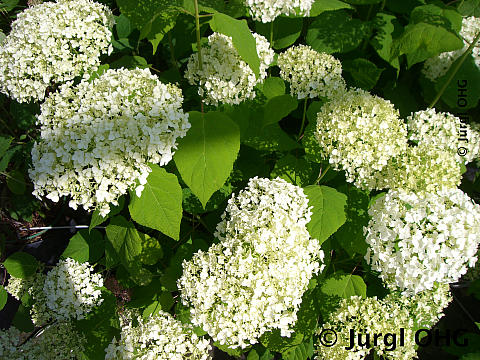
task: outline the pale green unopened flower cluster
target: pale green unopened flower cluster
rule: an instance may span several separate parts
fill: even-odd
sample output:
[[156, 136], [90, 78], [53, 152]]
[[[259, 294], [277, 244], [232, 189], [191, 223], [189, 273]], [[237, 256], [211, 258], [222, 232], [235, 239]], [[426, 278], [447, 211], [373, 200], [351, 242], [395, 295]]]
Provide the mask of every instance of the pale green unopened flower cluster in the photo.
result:
[[45, 327], [32, 338], [24, 343], [25, 339], [19, 330], [12, 326], [7, 331], [0, 330], [0, 359], [17, 360], [77, 360], [83, 358], [82, 354], [85, 348], [86, 340], [84, 336], [76, 331], [72, 325], [67, 322], [56, 322]]
[[[359, 296], [353, 296], [347, 299], [342, 299], [338, 309], [330, 315], [326, 323], [318, 331], [319, 335], [324, 330], [329, 329], [335, 331], [337, 335], [337, 341], [333, 346], [329, 347], [319, 343], [316, 349], [316, 360], [363, 360], [372, 350], [379, 354], [395, 360], [410, 360], [416, 357], [415, 331], [419, 329], [430, 329], [443, 315], [443, 311], [452, 300], [448, 285], [441, 285], [436, 288], [413, 296], [404, 296], [397, 293], [391, 293], [381, 300], [374, 297], [363, 298]], [[358, 344], [357, 334], [362, 334], [362, 342], [366, 341], [366, 334], [370, 334], [370, 348]], [[350, 330], [354, 331], [354, 347], [350, 349]], [[400, 329], [404, 329], [404, 344], [400, 345]], [[396, 335], [394, 347], [392, 337], [383, 338], [388, 333]], [[381, 334], [377, 339], [377, 345], [374, 344], [374, 334]]]
[[290, 48], [278, 56], [277, 64], [280, 68], [280, 76], [285, 80], [290, 83], [290, 90], [291, 94], [299, 99], [320, 97], [324, 97], [330, 99], [335, 98], [343, 94], [346, 90], [346, 85], [342, 75], [342, 67], [340, 61], [328, 54], [324, 53], [319, 53], [307, 45], [297, 45]]
[[28, 294], [34, 302], [30, 311], [32, 320], [35, 324], [40, 326], [52, 320], [57, 320], [62, 321], [72, 319], [83, 319], [85, 315], [101, 304], [103, 300], [100, 289], [103, 285], [103, 279], [101, 275], [93, 272], [93, 268], [87, 263], [80, 263], [70, 258], [61, 261], [46, 274], [39, 272], [29, 279], [21, 279], [10, 277], [6, 290], [20, 301], [24, 295]]
[[[409, 133], [409, 139], [418, 142], [418, 145], [424, 145], [448, 151], [460, 163], [468, 163], [479, 156], [480, 148], [480, 133], [467, 124], [462, 122], [461, 119], [449, 113], [439, 112], [438, 114], [435, 109], [431, 108], [423, 111], [416, 112], [407, 118], [407, 126]], [[463, 155], [458, 155], [458, 147], [466, 148], [466, 153]]]
[[190, 126], [187, 115], [181, 108], [183, 100], [181, 91], [177, 86], [170, 84], [165, 85], [147, 69], [117, 69], [108, 71], [91, 82], [83, 81], [75, 87], [64, 85], [58, 93], [50, 95], [42, 105], [38, 121], [41, 126], [41, 137], [32, 150], [33, 169], [28, 170], [34, 186], [33, 194], [39, 198], [44, 195], [56, 203], [63, 196], [70, 196], [69, 206], [75, 209], [80, 205], [87, 210], [98, 209], [103, 217], [110, 211], [109, 203], [118, 205], [118, 198], [130, 189], [135, 189], [137, 196], [140, 196], [147, 178], [151, 170], [147, 163], [167, 164], [172, 158], [177, 138], [185, 136]]
[[311, 277], [323, 269], [323, 253], [317, 240], [311, 238], [306, 226], [311, 216], [311, 208], [302, 189], [279, 178], [272, 180], [256, 177], [249, 180], [248, 186], [237, 195], [233, 195], [229, 201], [221, 222], [217, 226], [216, 235], [221, 241], [213, 245], [206, 251], [198, 251], [190, 261], [183, 261], [183, 274], [177, 283], [184, 304], [192, 307], [191, 318], [194, 325], [202, 327], [214, 340], [233, 348], [245, 348], [257, 342], [259, 337], [265, 332], [280, 328], [281, 335], [289, 337], [297, 320], [297, 313]]
[[369, 246], [365, 258], [374, 271], [380, 271], [380, 278], [392, 289], [397, 289], [410, 294], [434, 288], [435, 284], [453, 283], [466, 273], [468, 267], [473, 267], [477, 260], [477, 249], [480, 242], [480, 205], [474, 203], [467, 195], [457, 188], [446, 188], [434, 193], [414, 193], [401, 190], [391, 190], [384, 196], [376, 200], [369, 209], [370, 221], [364, 231], [366, 235], [366, 241]]
[[[469, 17], [463, 18], [461, 30], [459, 34], [464, 39], [464, 47], [461, 49], [449, 52], [442, 53], [435, 57], [427, 59], [424, 64], [424, 67], [422, 71], [426, 78], [430, 79], [431, 81], [435, 81], [442, 76], [446, 74], [451, 65], [464, 53], [473, 41], [480, 30], [480, 18], [474, 17]], [[480, 68], [480, 43], [478, 43], [473, 47], [472, 55], [476, 65]]]
[[317, 126], [315, 135], [326, 157], [335, 170], [345, 170], [347, 182], [353, 182], [357, 187], [368, 190], [379, 188], [384, 181], [381, 171], [387, 166], [389, 160], [405, 152], [407, 145], [407, 132], [405, 124], [399, 117], [399, 113], [390, 102], [360, 89], [351, 89], [342, 96], [334, 99], [324, 105], [317, 116]]
[[231, 104], [238, 104], [246, 100], [255, 98], [256, 94], [254, 88], [257, 84], [263, 82], [267, 74], [266, 70], [273, 60], [274, 56], [274, 52], [271, 48], [269, 43], [264, 36], [253, 33], [256, 43], [257, 52], [260, 60], [260, 68], [258, 79], [247, 63], [243, 61], [234, 46], [231, 37], [218, 33], [214, 33], [208, 37], [208, 44], [201, 49], [202, 61], [202, 68], [200, 69], [197, 53], [192, 54], [188, 62], [185, 77], [191, 85], [199, 84], [198, 93], [200, 96], [204, 97], [205, 103], [216, 105], [220, 103]]
[[253, 19], [265, 23], [272, 22], [280, 15], [294, 15], [298, 13], [299, 15], [308, 16], [315, 0], [245, 0], [245, 4], [249, 9]]
[[97, 68], [100, 63], [100, 56], [111, 52], [112, 48], [110, 43], [112, 35], [111, 29], [114, 23], [113, 16], [108, 7], [90, 0], [58, 0], [54, 2], [47, 2], [25, 9], [12, 24], [11, 32], [0, 46], [0, 91], [10, 96], [19, 102], [40, 101], [44, 99], [47, 88], [57, 83], [63, 83]]
[[454, 188], [460, 185], [462, 177], [461, 166], [451, 152], [443, 149], [436, 148], [430, 145], [423, 144], [418, 146], [409, 146], [404, 153], [390, 160], [388, 164], [382, 171], [382, 176], [379, 181], [379, 188], [400, 189], [416, 192], [424, 191], [431, 192], [435, 192], [443, 188]]
[[164, 360], [204, 360], [211, 359], [209, 352], [211, 348], [209, 341], [198, 336], [194, 333], [191, 325], [183, 324], [176, 320], [169, 314], [161, 311], [145, 320], [141, 317], [137, 318], [138, 325], [134, 326], [131, 321], [122, 323], [121, 340], [114, 339], [105, 350], [106, 354], [105, 359], [108, 360], [151, 360], [155, 359]]

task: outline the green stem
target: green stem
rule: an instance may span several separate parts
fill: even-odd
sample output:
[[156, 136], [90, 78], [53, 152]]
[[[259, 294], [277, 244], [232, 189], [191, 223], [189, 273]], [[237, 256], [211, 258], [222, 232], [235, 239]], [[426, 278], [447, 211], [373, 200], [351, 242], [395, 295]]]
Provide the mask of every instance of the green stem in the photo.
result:
[[201, 50], [201, 37], [200, 30], [199, 15], [198, 0], [194, 0], [195, 12], [196, 33], [197, 43], [198, 60], [199, 66], [199, 70], [203, 69], [202, 57]]
[[273, 41], [274, 29], [274, 25], [273, 20], [270, 24], [270, 44], [273, 48]]
[[480, 37], [480, 31], [476, 36], [475, 38], [467, 49], [461, 57], [448, 78], [440, 90], [435, 98], [429, 106], [429, 108], [433, 108], [438, 101], [441, 97], [456, 74], [468, 56], [470, 55], [474, 48]]
[[304, 103], [302, 119], [301, 127], [298, 136], [298, 140], [300, 140], [302, 134], [304, 129], [306, 116], [307, 106], [308, 97], [306, 97]]
[[330, 163], [323, 172], [322, 170], [322, 173], [321, 174], [318, 178], [316, 182], [316, 184], [319, 184], [320, 182], [329, 170], [331, 167]]

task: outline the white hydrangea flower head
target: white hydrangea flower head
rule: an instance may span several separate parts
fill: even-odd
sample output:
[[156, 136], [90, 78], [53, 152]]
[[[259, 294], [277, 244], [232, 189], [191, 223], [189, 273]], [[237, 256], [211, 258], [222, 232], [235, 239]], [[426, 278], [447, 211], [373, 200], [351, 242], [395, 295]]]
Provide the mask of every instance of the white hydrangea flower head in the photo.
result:
[[[347, 299], [342, 299], [338, 308], [335, 312], [331, 313], [325, 324], [318, 331], [319, 335], [325, 329], [335, 330], [339, 340], [333, 346], [329, 347], [319, 344], [316, 348], [316, 360], [363, 360], [373, 349], [379, 356], [383, 355], [396, 360], [410, 360], [416, 357], [415, 333], [417, 329], [430, 329], [443, 315], [443, 311], [452, 300], [448, 285], [441, 285], [433, 290], [423, 292], [413, 296], [408, 296], [391, 293], [381, 300], [375, 297], [363, 298], [359, 296], [353, 296]], [[400, 334], [400, 329], [404, 329], [404, 346], [398, 346], [393, 350], [391, 345], [385, 343], [382, 336], [378, 339], [377, 346], [374, 346], [372, 334], [396, 334], [398, 343]], [[350, 347], [349, 330], [353, 330], [355, 334], [362, 334], [365, 341], [365, 333], [370, 334], [370, 348], [359, 346], [357, 342], [352, 349], [346, 350]]]
[[113, 15], [107, 6], [95, 2], [91, 0], [58, 0], [54, 2], [46, 2], [26, 9], [18, 15], [16, 20], [12, 24], [12, 28], [5, 40], [0, 46], [0, 91], [8, 95], [19, 102], [40, 101], [44, 99], [47, 88], [57, 83], [63, 83], [71, 80], [78, 76], [97, 69], [100, 63], [99, 57], [104, 54], [108, 54], [112, 51], [111, 40], [114, 21]]
[[5, 289], [9, 293], [18, 300], [22, 300], [23, 296], [28, 294], [34, 301], [30, 310], [30, 315], [33, 323], [38, 326], [42, 326], [52, 319], [51, 313], [47, 307], [47, 299], [43, 291], [43, 286], [45, 281], [46, 275], [39, 271], [29, 278], [25, 279], [11, 276]]
[[82, 354], [85, 348], [86, 340], [84, 336], [76, 331], [70, 323], [66, 322], [57, 322], [46, 326], [33, 337], [27, 341], [27, 336], [16, 328], [12, 326], [7, 330], [0, 330], [0, 358], [11, 360], [74, 360], [82, 358]]
[[398, 289], [406, 293], [412, 294], [431, 289], [437, 284], [453, 283], [466, 273], [468, 267], [473, 267], [477, 260], [477, 249], [480, 242], [480, 205], [476, 204], [458, 188], [447, 188], [434, 193], [416, 193], [399, 190], [391, 190], [373, 203], [369, 210], [370, 220], [364, 231], [369, 248], [364, 258], [374, 271], [378, 271], [382, 280], [392, 289]]
[[190, 261], [183, 261], [183, 274], [177, 283], [184, 304], [192, 307], [191, 312], [192, 324], [201, 327], [216, 341], [231, 348], [245, 348], [257, 342], [259, 337], [265, 332], [279, 328], [282, 336], [291, 336], [293, 324], [297, 321], [297, 313], [311, 277], [324, 269], [322, 252], [318, 240], [310, 238], [306, 225], [311, 219], [311, 209], [308, 205], [308, 200], [302, 189], [279, 178], [272, 180], [256, 177], [249, 180], [249, 185], [236, 196], [232, 195], [215, 235], [221, 240], [206, 251], [198, 251]]
[[55, 320], [79, 319], [83, 319], [85, 315], [101, 304], [103, 300], [100, 288], [103, 286], [103, 278], [101, 274], [93, 273], [93, 267], [86, 263], [78, 263], [75, 259], [68, 258], [60, 261], [57, 265], [47, 273], [43, 288], [47, 301], [47, 306]]
[[449, 151], [423, 144], [418, 146], [409, 146], [404, 153], [390, 160], [388, 165], [382, 171], [382, 176], [379, 182], [379, 188], [398, 189], [415, 192], [427, 191], [428, 192], [435, 192], [443, 188], [455, 188], [460, 185], [462, 177], [462, 170], [453, 153]]
[[[480, 30], [480, 18], [474, 17], [469, 17], [463, 18], [461, 30], [459, 34], [464, 40], [464, 47], [461, 49], [449, 52], [444, 52], [436, 56], [426, 60], [423, 67], [422, 72], [429, 80], [434, 81], [446, 74], [451, 65], [466, 51]], [[477, 43], [473, 49], [472, 54], [476, 65], [480, 68], [480, 43]]]
[[202, 63], [202, 69], [199, 68], [198, 55], [197, 53], [192, 54], [188, 62], [185, 77], [191, 85], [199, 84], [198, 93], [200, 96], [204, 97], [205, 103], [217, 106], [219, 102], [227, 104], [238, 104], [246, 100], [255, 98], [256, 94], [254, 88], [257, 84], [263, 82], [267, 75], [266, 71], [268, 67], [273, 61], [274, 53], [265, 37], [255, 33], [253, 35], [256, 41], [257, 52], [260, 60], [259, 78], [257, 78], [247, 63], [243, 61], [234, 46], [231, 37], [218, 33], [214, 33], [208, 37], [208, 44], [201, 49]]
[[32, 359], [39, 360], [74, 360], [82, 358], [87, 342], [83, 334], [77, 332], [73, 326], [68, 322], [58, 322], [49, 325], [44, 329], [34, 338], [29, 341], [19, 349], [23, 354], [22, 360]]
[[317, 125], [315, 135], [329, 162], [335, 170], [345, 170], [347, 182], [353, 182], [358, 188], [371, 190], [379, 188], [384, 181], [381, 171], [386, 167], [390, 159], [405, 152], [407, 147], [407, 134], [406, 125], [399, 117], [399, 113], [389, 101], [368, 93], [361, 89], [353, 89], [348, 91], [344, 95], [326, 103], [317, 115]]
[[290, 90], [291, 94], [299, 99], [320, 97], [324, 97], [330, 99], [340, 97], [346, 90], [346, 85], [342, 75], [342, 67], [340, 61], [336, 59], [331, 55], [324, 53], [319, 53], [307, 45], [298, 45], [289, 48], [278, 56], [277, 64], [280, 68], [280, 77], [290, 83]]
[[[409, 134], [409, 140], [417, 141], [419, 145], [424, 145], [433, 147], [451, 152], [459, 163], [469, 163], [480, 155], [480, 134], [469, 125], [462, 122], [461, 119], [449, 113], [442, 112], [438, 112], [433, 108], [416, 112], [407, 117], [407, 126]], [[463, 147], [468, 151], [463, 157], [457, 153], [459, 147]]]
[[17, 278], [12, 276], [8, 279], [8, 283], [5, 287], [5, 290], [15, 298], [15, 299], [20, 300], [25, 294], [29, 293], [29, 289], [31, 289], [37, 279], [35, 277], [31, 277], [27, 279]]
[[265, 23], [273, 22], [278, 15], [293, 15], [297, 14], [304, 16], [309, 16], [311, 8], [315, 0], [245, 0], [245, 4], [248, 8], [253, 19]]
[[211, 359], [209, 352], [211, 348], [209, 341], [196, 335], [191, 325], [183, 324], [176, 320], [169, 314], [160, 310], [156, 315], [152, 316], [145, 320], [141, 317], [137, 318], [138, 322], [138, 326], [133, 326], [131, 321], [122, 325], [121, 337], [120, 341], [114, 338], [105, 351], [106, 353], [105, 360], [149, 360], [153, 359], [166, 360], [182, 360], [186, 359], [197, 360], [204, 360]]
[[41, 126], [41, 139], [32, 148], [32, 159], [33, 167], [28, 171], [34, 185], [33, 194], [39, 198], [44, 195], [56, 203], [61, 196], [70, 196], [70, 207], [75, 209], [80, 205], [87, 210], [98, 209], [103, 217], [110, 211], [109, 203], [118, 205], [118, 198], [130, 189], [140, 196], [147, 178], [151, 170], [147, 163], [167, 164], [172, 158], [178, 137], [184, 137], [190, 126], [187, 115], [181, 108], [183, 100], [181, 90], [175, 85], [162, 83], [147, 69], [111, 69], [91, 82], [83, 81], [75, 87], [64, 85], [58, 93], [51, 94], [42, 105], [38, 121]]

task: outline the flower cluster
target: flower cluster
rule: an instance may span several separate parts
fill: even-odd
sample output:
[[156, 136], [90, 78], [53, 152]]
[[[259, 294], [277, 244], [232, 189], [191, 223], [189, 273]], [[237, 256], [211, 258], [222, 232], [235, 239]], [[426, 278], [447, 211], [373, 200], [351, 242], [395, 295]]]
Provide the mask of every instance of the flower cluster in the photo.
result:
[[176, 320], [169, 314], [160, 310], [156, 315], [152, 316], [145, 320], [140, 317], [137, 318], [138, 326], [133, 326], [132, 321], [122, 324], [121, 340], [114, 339], [105, 350], [106, 353], [105, 360], [128, 360], [132, 359], [147, 360], [151, 359], [170, 360], [182, 360], [186, 359], [197, 360], [203, 360], [212, 359], [208, 352], [212, 349], [208, 340], [198, 337], [193, 331], [191, 325], [185, 325]]
[[[317, 332], [321, 333], [324, 329], [333, 329], [339, 338], [334, 346], [329, 347], [319, 344], [316, 350], [316, 360], [362, 360], [369, 354], [372, 349], [379, 355], [386, 355], [390, 358], [398, 360], [408, 360], [416, 358], [415, 330], [431, 328], [443, 315], [443, 311], [452, 300], [449, 290], [448, 285], [440, 285], [435, 289], [412, 296], [404, 296], [397, 293], [392, 293], [380, 300], [375, 297], [363, 298], [354, 295], [348, 299], [342, 299], [339, 307], [335, 312], [331, 313], [327, 321]], [[366, 334], [370, 334], [370, 347], [360, 346], [356, 340], [353, 349], [349, 349], [351, 344], [349, 338], [351, 329], [355, 335], [361, 334], [365, 342]], [[392, 347], [391, 338], [385, 341], [383, 335], [389, 333], [398, 335], [402, 328], [404, 332], [404, 345]], [[376, 346], [372, 334], [382, 334], [377, 340]]]
[[[358, 187], [364, 189], [377, 189], [384, 181], [381, 171], [387, 165], [389, 160], [405, 152], [407, 145], [407, 132], [405, 124], [399, 117], [399, 113], [390, 102], [360, 89], [354, 89], [348, 91], [342, 96], [332, 100], [324, 105], [317, 116], [316, 138], [333, 168], [337, 170], [345, 170], [347, 181], [352, 182]], [[388, 136], [384, 135], [388, 130]]]
[[0, 358], [12, 360], [74, 360], [82, 358], [82, 354], [86, 344], [86, 340], [84, 336], [76, 331], [72, 325], [66, 322], [58, 322], [47, 326], [38, 333], [34, 337], [23, 344], [25, 339], [22, 339], [21, 332], [13, 326], [5, 331], [0, 331]]
[[324, 97], [330, 99], [340, 97], [346, 90], [345, 82], [341, 75], [342, 71], [342, 67], [340, 61], [328, 54], [324, 53], [319, 53], [307, 45], [299, 45], [291, 47], [287, 50], [279, 55], [277, 63], [280, 68], [280, 76], [285, 80], [289, 82], [291, 94], [299, 99], [319, 97]]
[[[480, 156], [480, 133], [471, 128], [468, 124], [462, 123], [461, 119], [449, 113], [437, 113], [434, 108], [416, 112], [407, 118], [407, 126], [409, 133], [409, 139], [418, 142], [418, 145], [425, 145], [450, 152], [455, 159], [460, 163], [467, 163]], [[463, 147], [468, 151], [462, 156], [457, 153], [459, 147]]]
[[38, 121], [41, 126], [41, 138], [32, 149], [33, 168], [28, 171], [35, 187], [33, 194], [39, 198], [43, 195], [56, 202], [62, 196], [67, 195], [71, 197], [69, 205], [75, 209], [80, 205], [89, 210], [95, 207], [104, 217], [110, 210], [109, 203], [118, 204], [118, 198], [130, 189], [135, 189], [139, 197], [151, 169], [146, 163], [159, 163], [163, 165], [169, 162], [172, 158], [177, 138], [185, 136], [190, 126], [187, 115], [181, 109], [183, 98], [180, 89], [174, 85], [162, 83], [146, 69], [118, 70], [109, 70], [91, 82], [84, 81], [74, 87], [64, 85], [59, 93], [51, 94], [42, 105]]
[[34, 300], [30, 310], [31, 319], [34, 324], [40, 326], [48, 322], [52, 317], [52, 315], [47, 308], [47, 299], [43, 289], [46, 276], [42, 272], [38, 272], [31, 277], [24, 279], [11, 276], [5, 289], [9, 293], [18, 300], [22, 300], [25, 295], [29, 296], [30, 298]]
[[317, 240], [311, 238], [306, 228], [311, 216], [311, 208], [302, 189], [278, 178], [273, 180], [254, 177], [250, 180], [247, 188], [230, 199], [215, 234], [221, 240], [206, 251], [198, 251], [189, 262], [183, 262], [183, 274], [178, 283], [184, 305], [192, 305], [191, 316], [193, 324], [200, 326], [215, 340], [232, 348], [244, 348], [255, 343], [264, 332], [280, 328], [281, 336], [290, 336], [297, 317], [297, 312], [311, 277], [324, 269], [318, 263], [323, 260], [323, 253]]
[[57, 320], [64, 320], [72, 318], [81, 319], [95, 307], [100, 305], [103, 301], [100, 288], [103, 286], [103, 279], [101, 274], [93, 273], [93, 268], [87, 263], [80, 263], [70, 258], [61, 261], [51, 270], [47, 273], [44, 285], [43, 290], [47, 298], [47, 306]]
[[198, 93], [201, 97], [205, 96], [205, 102], [217, 106], [219, 102], [230, 104], [238, 104], [248, 99], [253, 99], [256, 95], [254, 89], [255, 85], [262, 82], [266, 77], [266, 71], [268, 67], [272, 62], [274, 57], [274, 53], [265, 37], [254, 33], [253, 35], [256, 41], [257, 52], [260, 60], [260, 76], [257, 78], [247, 63], [243, 61], [234, 46], [231, 37], [218, 33], [214, 33], [208, 37], [208, 44], [201, 49], [202, 61], [202, 65], [201, 69], [198, 59], [198, 54], [192, 54], [188, 62], [185, 77], [191, 85], [199, 84]]
[[[472, 17], [463, 18], [462, 23], [462, 27], [459, 35], [464, 39], [464, 48], [454, 51], [442, 53], [435, 57], [430, 58], [425, 61], [423, 70], [422, 71], [426, 78], [432, 81], [435, 81], [442, 76], [446, 74], [451, 65], [466, 51], [480, 30], [480, 18]], [[480, 43], [477, 43], [473, 49], [472, 54], [476, 65], [480, 68]]]
[[380, 272], [380, 277], [391, 289], [399, 289], [407, 293], [417, 293], [427, 289], [432, 289], [436, 283], [448, 283], [457, 281], [466, 272], [468, 267], [475, 266], [477, 249], [480, 242], [480, 205], [475, 204], [467, 195], [457, 188], [441, 189], [436, 193], [411, 193], [401, 190], [391, 190], [384, 196], [378, 199], [369, 209], [370, 221], [364, 230], [369, 248], [365, 257], [373, 270]]
[[81, 264], [70, 258], [65, 259], [67, 260], [62, 260], [52, 269], [46, 275], [40, 272], [28, 279], [22, 279], [10, 277], [6, 290], [20, 301], [26, 293], [32, 298], [33, 302], [31, 312], [32, 321], [37, 325], [42, 325], [53, 319], [61, 321], [71, 319], [82, 319], [86, 313], [90, 312], [95, 307], [102, 303], [101, 292], [99, 288], [103, 286], [103, 277], [99, 274], [94, 274], [91, 266], [86, 263]]
[[435, 192], [443, 188], [454, 188], [460, 185], [462, 176], [460, 165], [450, 151], [440, 149], [423, 144], [418, 146], [411, 146], [407, 147], [406, 152], [390, 160], [388, 164], [382, 171], [382, 175], [378, 183], [380, 188], [399, 189], [416, 192], [424, 191], [431, 192]]
[[298, 13], [304, 16], [308, 16], [311, 8], [315, 0], [245, 0], [245, 3], [249, 10], [254, 20], [266, 23], [274, 21], [279, 15], [294, 15]]
[[111, 30], [114, 22], [112, 14], [108, 7], [90, 0], [58, 0], [54, 2], [47, 2], [25, 9], [12, 24], [12, 30], [0, 46], [0, 91], [7, 94], [19, 102], [26, 102], [32, 100], [43, 100], [48, 87], [56, 83], [63, 83], [97, 68], [100, 63], [99, 58], [102, 54], [109, 53], [112, 49], [110, 42], [112, 34]]

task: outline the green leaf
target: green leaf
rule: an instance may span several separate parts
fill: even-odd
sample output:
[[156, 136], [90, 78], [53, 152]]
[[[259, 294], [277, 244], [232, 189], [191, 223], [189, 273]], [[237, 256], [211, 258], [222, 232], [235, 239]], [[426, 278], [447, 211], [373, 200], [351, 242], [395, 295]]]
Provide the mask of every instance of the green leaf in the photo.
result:
[[346, 60], [342, 63], [342, 67], [345, 72], [349, 74], [353, 78], [354, 86], [367, 90], [371, 90], [376, 84], [379, 79], [383, 69], [379, 69], [374, 63], [366, 59], [361, 58], [357, 58], [352, 60]]
[[131, 26], [130, 21], [124, 14], [120, 14], [120, 16], [116, 17], [115, 26], [115, 30], [117, 35], [119, 39], [123, 38], [127, 38], [130, 34], [132, 30]]
[[304, 360], [313, 358], [314, 352], [313, 339], [312, 337], [308, 340], [303, 342], [292, 349], [285, 353], [282, 353], [282, 359], [289, 360]]
[[33, 331], [34, 329], [34, 325], [31, 319], [29, 309], [24, 306], [21, 303], [13, 319], [12, 324], [15, 327], [20, 331], [28, 333]]
[[[471, 109], [476, 107], [480, 98], [480, 71], [475, 62], [474, 58], [470, 55], [463, 63], [456, 74], [454, 76], [440, 99], [453, 109], [461, 109], [460, 111]], [[457, 59], [450, 67], [447, 73], [435, 82], [435, 91], [438, 93], [442, 88], [456, 66], [461, 59]], [[463, 91], [460, 92], [460, 84]]]
[[93, 264], [101, 258], [104, 252], [105, 248], [104, 240], [102, 234], [97, 230], [89, 231], [85, 229], [78, 232], [71, 238], [67, 247], [61, 256], [64, 258], [71, 258], [81, 263], [88, 262]]
[[111, 69], [124, 68], [130, 69], [139, 68], [148, 68], [149, 66], [145, 58], [138, 56], [125, 55], [119, 59], [111, 63], [110, 66]]
[[5, 12], [9, 12], [13, 10], [14, 8], [18, 6], [19, 2], [19, 0], [2, 0], [0, 4], [0, 11]]
[[14, 154], [19, 150], [21, 146], [19, 145], [17, 146], [15, 146], [7, 150], [3, 157], [1, 158], [0, 163], [0, 172], [4, 172], [7, 168], [10, 161]]
[[347, 195], [346, 218], [346, 222], [341, 226], [335, 234], [335, 237], [346, 252], [351, 256], [355, 254], [365, 255], [368, 247], [365, 241], [363, 230], [364, 226], [367, 226], [370, 218], [368, 214], [369, 197], [368, 192], [359, 189], [351, 185], [345, 185], [338, 189], [339, 190]]
[[110, 212], [104, 217], [100, 214], [98, 209], [93, 212], [89, 227], [89, 231], [90, 231], [95, 227], [101, 224], [107, 220], [109, 218], [113, 217], [122, 211], [125, 203], [125, 198], [126, 197], [122, 196], [118, 199], [118, 205], [114, 205], [110, 204]]
[[274, 355], [267, 349], [263, 346], [259, 344], [255, 344], [253, 348], [249, 351], [247, 358], [247, 360], [272, 360], [274, 359]]
[[345, 223], [346, 220], [345, 207], [347, 203], [347, 197], [343, 194], [332, 188], [325, 186], [310, 185], [303, 189], [309, 200], [309, 206], [313, 206], [311, 221], [306, 225], [312, 237], [317, 239], [321, 244], [341, 226]]
[[370, 43], [380, 57], [384, 60], [390, 63], [391, 66], [397, 69], [401, 68], [397, 57], [392, 59], [390, 57], [393, 40], [401, 26], [395, 16], [383, 13], [377, 13], [373, 21], [373, 25], [376, 32], [375, 36], [371, 39]]
[[156, 238], [145, 235], [145, 239], [142, 244], [142, 251], [139, 257], [139, 259], [143, 264], [148, 265], [155, 265], [163, 256], [163, 251], [159, 241]]
[[244, 349], [240, 348], [236, 348], [234, 349], [230, 348], [226, 345], [221, 345], [217, 342], [213, 342], [215, 343], [213, 345], [222, 351], [233, 357], [238, 357], [242, 354], [248, 351], [249, 351], [250, 348], [246, 348]]
[[285, 85], [284, 80], [278, 77], [269, 77], [264, 81], [262, 90], [265, 95], [267, 99], [271, 99], [275, 97], [280, 96], [285, 94]]
[[214, 13], [210, 22], [210, 24], [212, 31], [221, 33], [232, 38], [232, 42], [242, 60], [248, 64], [258, 79], [259, 73], [260, 62], [256, 47], [256, 42], [247, 24], [246, 20], [237, 20], [225, 14], [219, 13]]
[[179, 141], [178, 149], [174, 156], [175, 163], [183, 180], [199, 199], [204, 207], [213, 193], [222, 187], [231, 172], [240, 147], [240, 132], [238, 126], [227, 116], [223, 113], [217, 112], [210, 112], [205, 114], [198, 112], [190, 112], [191, 127], [186, 136]]
[[160, 231], [176, 240], [179, 240], [180, 226], [182, 215], [182, 190], [175, 175], [169, 173], [164, 169], [154, 164], [151, 172], [148, 177], [140, 198], [133, 193], [131, 195], [129, 210], [133, 220], [140, 224]]
[[480, 352], [476, 352], [474, 353], [468, 353], [462, 356], [459, 360], [479, 360], [480, 358]]
[[263, 126], [265, 126], [279, 122], [281, 120], [297, 108], [298, 104], [296, 99], [289, 95], [280, 95], [272, 98], [266, 103], [264, 113]]
[[39, 104], [35, 103], [19, 103], [13, 100], [10, 104], [10, 112], [15, 122], [16, 126], [23, 130], [29, 130], [35, 126], [36, 118], [36, 114], [38, 114], [40, 109]]
[[316, 179], [320, 167], [311, 163], [302, 158], [297, 158], [290, 154], [279, 159], [276, 163], [274, 168], [271, 173], [271, 178], [279, 177], [295, 185], [302, 187], [312, 184]]
[[[273, 25], [273, 42], [272, 47], [275, 49], [281, 49], [286, 48], [295, 43], [295, 42], [300, 36], [303, 26], [303, 17], [287, 17], [279, 16], [274, 20]], [[256, 32], [264, 36], [270, 40], [271, 23], [256, 22]]]
[[457, 9], [461, 15], [469, 17], [471, 16], [480, 17], [480, 0], [463, 0], [465, 1], [461, 1]]
[[337, 273], [324, 280], [321, 286], [321, 292], [327, 295], [333, 296], [337, 296], [343, 298], [349, 298], [352, 296], [361, 296], [362, 298], [366, 298], [366, 285], [362, 278], [357, 275]]
[[393, 41], [391, 55], [391, 60], [401, 55], [406, 54], [409, 68], [415, 64], [437, 55], [442, 52], [447, 52], [463, 48], [463, 41], [450, 31], [442, 27], [425, 23], [407, 24], [402, 35]]
[[119, 338], [120, 332], [119, 330], [118, 317], [116, 313], [117, 306], [115, 297], [109, 292], [103, 292], [102, 296], [104, 300], [100, 306], [96, 308], [88, 315], [86, 319], [75, 321], [74, 325], [79, 333], [85, 336], [86, 340], [84, 354], [85, 358], [91, 360], [102, 360], [105, 356], [105, 352], [104, 350], [112, 340], [115, 337]]
[[35, 274], [39, 264], [36, 258], [29, 254], [24, 252], [15, 252], [6, 259], [3, 263], [9, 274], [17, 278], [25, 279]]
[[376, 4], [382, 2], [382, 0], [343, 0], [346, 2], [353, 5], [361, 5]]
[[116, 0], [121, 12], [125, 15], [133, 26], [140, 30], [140, 38], [147, 38], [152, 43], [153, 49], [153, 54], [155, 54], [158, 45], [168, 31], [174, 27], [179, 11], [180, 1], [176, 0]]
[[427, 23], [433, 25], [442, 27], [454, 33], [458, 33], [461, 29], [462, 25], [462, 17], [457, 11], [448, 9], [442, 9], [442, 8], [432, 4], [421, 6], [416, 7], [412, 12], [410, 16], [410, 23]]
[[369, 34], [369, 25], [358, 19], [352, 19], [349, 13], [342, 10], [321, 13], [309, 26], [305, 42], [318, 52], [324, 52], [329, 54], [336, 53], [341, 53], [348, 52], [358, 47]]
[[0, 312], [3, 309], [7, 302], [8, 297], [8, 293], [7, 292], [3, 286], [0, 286]]
[[305, 154], [306, 159], [317, 163], [321, 163], [324, 159], [322, 155], [322, 150], [315, 136], [316, 127], [317, 121], [317, 115], [324, 103], [320, 101], [313, 101], [308, 108], [307, 113], [308, 124], [305, 129], [304, 134], [301, 140], [305, 150], [306, 156]]
[[312, 6], [310, 12], [310, 17], [315, 17], [326, 11], [330, 11], [344, 9], [351, 9], [352, 7], [344, 2], [337, 0], [316, 0]]
[[407, 15], [411, 13], [411, 12], [415, 7], [420, 6], [425, 4], [425, 0], [404, 0], [400, 1], [396, 0], [387, 0], [386, 3], [386, 8], [393, 12]]
[[3, 157], [10, 146], [11, 142], [13, 139], [12, 137], [8, 137], [0, 136], [0, 158]]
[[22, 172], [18, 170], [13, 170], [8, 173], [6, 180], [6, 182], [7, 186], [12, 193], [14, 194], [21, 195], [25, 193], [26, 188], [26, 184], [24, 176]]
[[120, 260], [127, 268], [132, 264], [133, 264], [136, 258], [142, 252], [142, 239], [132, 223], [127, 221], [123, 216], [119, 215], [112, 219], [106, 229], [107, 240], [112, 246], [118, 255]]

